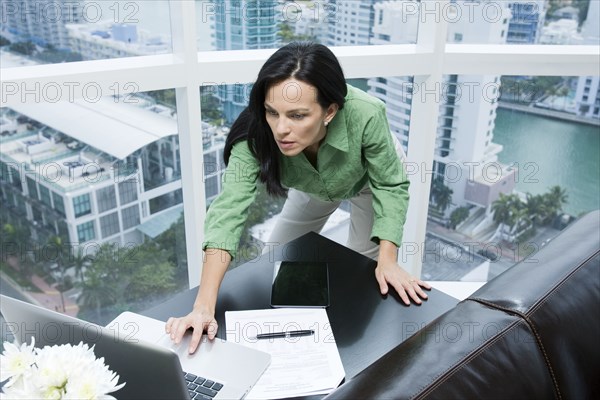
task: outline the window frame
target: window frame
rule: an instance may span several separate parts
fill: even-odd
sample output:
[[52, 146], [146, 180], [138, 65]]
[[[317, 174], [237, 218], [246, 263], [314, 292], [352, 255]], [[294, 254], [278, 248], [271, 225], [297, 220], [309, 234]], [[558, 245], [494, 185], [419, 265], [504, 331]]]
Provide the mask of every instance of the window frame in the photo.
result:
[[[249, 83], [253, 81], [263, 63], [275, 50], [242, 50], [197, 52], [194, 2], [170, 1], [170, 7], [173, 53], [140, 57], [30, 66], [2, 69], [3, 87], [31, 87], [51, 84], [67, 88], [75, 82], [81, 87], [92, 81], [105, 94], [113, 94], [116, 84], [124, 95], [136, 91], [146, 91], [176, 88], [176, 95], [181, 159], [183, 198], [189, 283], [191, 288], [199, 283], [203, 253], [198, 245], [203, 239], [203, 224], [205, 216], [205, 190], [202, 178], [197, 180], [196, 171], [202, 171], [203, 153], [199, 85]], [[600, 46], [532, 45], [446, 44], [447, 21], [420, 17], [417, 44], [335, 47], [331, 47], [341, 63], [347, 78], [366, 78], [392, 76], [414, 76], [414, 83], [428, 87], [444, 84], [443, 75], [484, 75], [587, 76], [597, 75], [600, 68]], [[420, 275], [423, 247], [417, 243], [424, 243], [428, 209], [421, 205], [428, 204], [431, 174], [425, 173], [422, 179], [414, 179], [410, 187], [411, 199], [399, 261], [412, 274]], [[413, 99], [410, 131], [420, 133], [411, 137], [408, 152], [408, 161], [420, 166], [426, 172], [432, 169], [435, 146], [439, 105], [431, 95], [422, 99], [418, 96]], [[81, 90], [63, 90], [56, 101], [83, 97]], [[0, 106], [10, 106], [21, 101], [20, 97], [3, 95], [0, 101]], [[449, 0], [431, 0], [444, 4]]]

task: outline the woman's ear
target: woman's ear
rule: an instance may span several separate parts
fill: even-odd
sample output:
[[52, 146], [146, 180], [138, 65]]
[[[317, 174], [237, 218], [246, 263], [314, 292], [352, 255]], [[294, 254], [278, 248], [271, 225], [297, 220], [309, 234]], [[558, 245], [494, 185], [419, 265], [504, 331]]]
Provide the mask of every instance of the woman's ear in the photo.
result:
[[337, 103], [334, 103], [330, 104], [326, 111], [325, 117], [324, 120], [328, 122], [329, 122], [334, 118], [336, 114], [339, 109], [339, 105]]

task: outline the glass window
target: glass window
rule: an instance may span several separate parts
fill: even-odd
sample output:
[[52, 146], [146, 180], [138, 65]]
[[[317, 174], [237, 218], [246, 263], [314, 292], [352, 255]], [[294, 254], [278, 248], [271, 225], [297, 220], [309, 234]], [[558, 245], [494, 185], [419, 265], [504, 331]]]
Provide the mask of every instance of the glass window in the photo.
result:
[[[26, 115], [7, 107], [0, 108], [0, 125], [4, 134], [0, 136], [0, 150], [3, 160], [11, 160], [2, 164], [0, 187], [2, 193], [14, 206], [0, 207], [3, 216], [10, 209], [11, 225], [27, 227], [27, 231], [18, 235], [23, 248], [42, 248], [50, 231], [65, 238], [65, 243], [83, 243], [92, 240], [95, 246], [82, 246], [89, 259], [82, 277], [77, 273], [72, 279], [82, 294], [78, 303], [73, 296], [65, 295], [65, 306], [82, 319], [105, 324], [118, 314], [122, 304], [139, 311], [188, 287], [187, 263], [184, 224], [182, 219], [161, 224], [162, 231], [152, 230], [153, 237], [143, 235], [142, 231], [135, 229], [141, 223], [140, 204], [148, 205], [147, 197], [139, 204], [139, 191], [171, 184], [172, 191], [161, 190], [160, 209], [165, 211], [177, 205], [179, 213], [166, 214], [180, 216], [182, 203], [177, 113], [174, 89], [117, 96], [77, 98], [70, 101], [38, 103], [33, 96], [27, 100]], [[33, 198], [43, 197], [45, 203], [54, 205], [56, 213], [31, 201], [27, 194], [18, 195], [22, 175], [27, 186], [23, 170], [31, 180]], [[110, 292], [100, 305], [85, 299], [97, 290]], [[219, 147], [211, 150], [216, 162], [220, 162]], [[75, 80], [75, 87], [87, 84]], [[157, 273], [160, 279], [148, 278]], [[213, 137], [216, 143], [224, 137]], [[123, 288], [121, 282], [132, 282]], [[124, 262], [132, 262], [122, 269]]]
[[[529, 255], [533, 255], [571, 221], [583, 213], [596, 209], [600, 199], [600, 193], [586, 189], [600, 186], [600, 156], [597, 150], [600, 143], [596, 127], [584, 121], [594, 118], [585, 107], [584, 90], [586, 77], [454, 75], [444, 77], [448, 84], [452, 81], [456, 90], [453, 95], [444, 94], [440, 97], [445, 105], [455, 107], [452, 118], [440, 118], [434, 158], [434, 172], [430, 194], [428, 224], [422, 278], [430, 280], [460, 280], [487, 281]], [[592, 77], [593, 84], [598, 85], [599, 77]]]
[[50, 192], [47, 188], [40, 184], [39, 186], [40, 200], [46, 205], [50, 207], [52, 207], [51, 200]]
[[[597, 45], [600, 41], [598, 22], [600, 4], [595, 1], [574, 2], [570, 5], [565, 3], [541, 0], [494, 2], [477, 2], [460, 0], [441, 4], [432, 4], [420, 3], [421, 15], [411, 12], [405, 13], [405, 18], [432, 18], [445, 19], [448, 23], [448, 43], [537, 44], [560, 45]], [[408, 5], [403, 6], [407, 10]]]
[[98, 212], [101, 213], [112, 209], [116, 207], [117, 205], [115, 190], [114, 184], [107, 187], [100, 189], [96, 191], [96, 196], [98, 208]]
[[150, 214], [154, 214], [181, 203], [183, 200], [182, 195], [182, 191], [183, 190], [179, 189], [164, 195], [158, 196], [149, 200]]
[[120, 204], [123, 205], [130, 203], [138, 199], [137, 192], [137, 181], [129, 179], [123, 182], [119, 183], [119, 194]]
[[91, 209], [90, 194], [84, 194], [73, 198], [73, 205], [75, 217], [80, 217], [91, 213]]
[[136, 203], [135, 205], [125, 208], [121, 211], [121, 215], [123, 224], [123, 230], [129, 229], [138, 225], [139, 225], [140, 221], [139, 207]]
[[57, 212], [63, 216], [65, 216], [65, 210], [63, 197], [57, 193], [56, 192], [52, 192], [52, 197], [54, 204], [54, 208]]
[[[280, 47], [292, 41], [307, 40], [332, 46], [416, 43], [419, 9], [419, 3], [410, 1], [382, 2], [373, 0], [301, 2], [281, 2], [270, 0], [252, 1], [246, 0], [240, 1], [224, 0], [219, 2], [209, 1], [201, 1], [196, 3], [198, 47], [200, 51], [215, 50], [268, 49]], [[358, 15], [355, 10], [356, 1], [360, 1], [363, 8]], [[357, 17], [349, 18], [343, 16], [351, 13]]]
[[106, 238], [113, 235], [118, 233], [120, 231], [118, 214], [119, 213], [115, 212], [105, 216], [100, 217], [100, 226], [101, 230], [102, 238]]
[[78, 239], [80, 243], [83, 243], [92, 240], [96, 238], [94, 223], [94, 221], [89, 221], [82, 224], [77, 225], [77, 229]]
[[39, 199], [38, 193], [37, 186], [36, 182], [31, 177], [27, 176], [26, 178], [27, 184], [28, 193], [29, 197], [30, 197], [37, 200]]
[[13, 2], [14, 7], [2, 7], [7, 20], [2, 23], [10, 34], [5, 41], [10, 52], [1, 52], [2, 68], [16, 67], [24, 64], [14, 55], [26, 56], [30, 64], [45, 64], [150, 55], [168, 53], [172, 51], [168, 0], [138, 1], [117, 0], [111, 1], [93, 1], [75, 0], [73, 1], [41, 1]]

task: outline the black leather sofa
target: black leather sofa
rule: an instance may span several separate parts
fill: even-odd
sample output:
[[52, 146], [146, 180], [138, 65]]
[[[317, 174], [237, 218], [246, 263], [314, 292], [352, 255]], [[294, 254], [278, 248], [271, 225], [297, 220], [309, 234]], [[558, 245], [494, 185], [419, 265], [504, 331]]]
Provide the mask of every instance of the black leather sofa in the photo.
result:
[[579, 219], [539, 251], [489, 282], [472, 295], [419, 331], [326, 397], [330, 399], [545, 399], [600, 399], [600, 393], [600, 271], [600, 214], [597, 210]]

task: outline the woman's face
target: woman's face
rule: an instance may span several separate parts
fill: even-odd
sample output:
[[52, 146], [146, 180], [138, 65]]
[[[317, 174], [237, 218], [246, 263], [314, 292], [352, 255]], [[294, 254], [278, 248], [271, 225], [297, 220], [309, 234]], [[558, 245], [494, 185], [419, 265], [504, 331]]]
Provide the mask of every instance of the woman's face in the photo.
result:
[[329, 122], [334, 116], [338, 108], [336, 104], [332, 104], [328, 109], [323, 109], [317, 101], [317, 89], [313, 86], [304, 82], [290, 78], [269, 88], [264, 102], [266, 119], [270, 127], [280, 151], [286, 156], [294, 156], [305, 150], [314, 151], [318, 150], [320, 141], [324, 139], [326, 132], [325, 122]]

